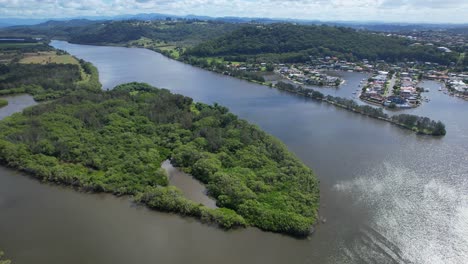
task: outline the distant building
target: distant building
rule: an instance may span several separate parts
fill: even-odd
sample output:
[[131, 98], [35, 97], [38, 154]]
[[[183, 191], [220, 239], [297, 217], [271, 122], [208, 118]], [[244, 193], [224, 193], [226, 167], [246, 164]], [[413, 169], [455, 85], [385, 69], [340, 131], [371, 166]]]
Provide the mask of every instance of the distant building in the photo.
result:
[[451, 51], [449, 48], [445, 47], [438, 47], [437, 49], [440, 51], [448, 53], [452, 52]]

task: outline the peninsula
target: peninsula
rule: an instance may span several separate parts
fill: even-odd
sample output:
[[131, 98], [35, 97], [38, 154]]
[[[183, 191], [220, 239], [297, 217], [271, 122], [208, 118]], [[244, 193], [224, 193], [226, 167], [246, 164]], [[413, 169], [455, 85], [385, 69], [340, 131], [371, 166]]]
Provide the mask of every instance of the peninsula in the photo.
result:
[[[223, 228], [254, 226], [266, 231], [282, 233], [298, 237], [307, 237], [318, 219], [319, 183], [312, 170], [307, 167], [278, 140], [229, 112], [227, 108], [217, 104], [211, 105], [196, 103], [190, 98], [141, 83], [132, 83], [121, 85], [110, 91], [102, 91], [96, 83], [97, 73], [90, 64], [79, 60], [76, 64], [45, 63], [29, 64], [8, 63], [6, 72], [0, 77], [7, 81], [0, 88], [6, 94], [21, 92], [33, 93], [38, 99], [48, 101], [27, 109], [0, 122], [0, 163], [27, 173], [43, 181], [72, 186], [82, 191], [112, 193], [116, 195], [132, 195], [136, 201], [158, 210], [172, 212], [197, 218], [204, 222], [216, 224]], [[218, 208], [212, 209], [186, 199], [176, 187], [168, 185], [168, 177], [160, 165], [169, 158], [172, 164], [191, 174], [206, 185], [210, 195], [215, 199]], [[62, 82], [67, 75], [72, 81], [71, 85]], [[54, 74], [54, 71], [63, 71], [68, 74]], [[57, 84], [51, 89], [46, 82]], [[40, 76], [49, 76], [47, 81]]]

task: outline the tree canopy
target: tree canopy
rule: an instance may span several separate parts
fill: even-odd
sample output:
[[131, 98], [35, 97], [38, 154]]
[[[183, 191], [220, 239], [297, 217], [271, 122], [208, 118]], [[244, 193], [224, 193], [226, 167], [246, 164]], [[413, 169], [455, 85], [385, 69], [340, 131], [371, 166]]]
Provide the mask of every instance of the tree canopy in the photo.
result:
[[72, 91], [82, 89], [95, 90], [99, 90], [101, 86], [99, 82], [97, 69], [90, 63], [80, 60], [79, 65], [71, 64], [57, 64], [53, 63], [47, 64], [24, 64], [18, 63], [4, 64], [0, 64], [0, 95], [24, 93], [32, 94], [36, 100], [40, 101], [45, 100], [55, 99], [65, 95]]
[[333, 56], [351, 61], [365, 59], [373, 61], [378, 60], [385, 60], [391, 62], [411, 60], [437, 62], [445, 65], [457, 60], [457, 54], [447, 54], [437, 51], [434, 47], [420, 46], [411, 46], [410, 40], [397, 37], [390, 37], [379, 35], [374, 33], [357, 31], [351, 28], [324, 26], [297, 25], [281, 23], [268, 25], [245, 25], [239, 29], [212, 40], [207, 41], [187, 50], [186, 55], [202, 57], [218, 56], [233, 57], [232, 60], [245, 60], [250, 57], [255, 56], [267, 60], [279, 62], [302, 62], [309, 61], [311, 56]]

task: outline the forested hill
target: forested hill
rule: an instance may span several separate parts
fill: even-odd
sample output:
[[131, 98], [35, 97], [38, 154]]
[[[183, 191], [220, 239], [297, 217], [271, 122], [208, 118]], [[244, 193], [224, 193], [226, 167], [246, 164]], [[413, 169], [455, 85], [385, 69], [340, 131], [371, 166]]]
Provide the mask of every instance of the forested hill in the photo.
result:
[[186, 42], [189, 44], [196, 44], [219, 36], [237, 29], [240, 25], [220, 22], [197, 22], [193, 21], [181, 22], [164, 22], [156, 21], [152, 22], [134, 21], [119, 21], [98, 25], [88, 26], [88, 30], [82, 31], [78, 34], [73, 34], [69, 37], [71, 42], [80, 43], [122, 43], [138, 39], [144, 37], [155, 40], [170, 42]]
[[287, 24], [274, 24], [272, 25], [248, 25], [218, 38], [206, 42], [187, 50], [186, 54], [200, 57], [223, 56], [237, 56], [239, 60], [244, 60], [249, 57], [255, 56], [267, 59], [285, 62], [299, 62], [309, 60], [309, 56], [334, 56], [351, 61], [361, 59], [395, 61], [414, 60], [435, 62], [448, 65], [451, 61], [456, 61], [457, 54], [448, 54], [437, 51], [435, 47], [419, 46], [411, 46], [411, 41], [401, 38], [384, 36], [368, 32], [363, 32], [348, 28], [324, 26], [310, 26]]
[[389, 62], [406, 61], [414, 61], [433, 62], [447, 65], [458, 60], [460, 55], [456, 52], [445, 53], [432, 46], [418, 45], [407, 39], [396, 37], [388, 37], [380, 34], [352, 29], [343, 27], [287, 24], [289, 23], [267, 24], [231, 23], [212, 21], [199, 21], [195, 20], [181, 21], [145, 21], [137, 20], [115, 21], [103, 21], [74, 20], [70, 21], [51, 21], [33, 26], [14, 27], [0, 30], [0, 36], [29, 36], [64, 39], [73, 43], [106, 45], [107, 44], [126, 45], [130, 46], [134, 45], [151, 48], [160, 48], [164, 45], [172, 45], [172, 49], [176, 47], [188, 48], [185, 52], [185, 56], [208, 57], [228, 57], [228, 61], [245, 61], [250, 58], [260, 59], [269, 62], [304, 62], [309, 60], [311, 56], [317, 57], [334, 56], [347, 61], [354, 61], [362, 59], [367, 59], [371, 61], [384, 60]]
[[51, 21], [37, 25], [31, 26], [21, 26], [8, 28], [0, 30], [0, 35], [19, 36], [32, 36], [51, 38], [58, 38], [67, 40], [74, 43], [87, 44], [125, 44], [130, 41], [137, 40], [143, 37], [155, 40], [176, 43], [182, 42], [187, 45], [195, 45], [201, 42], [212, 39], [239, 28], [241, 24], [228, 23], [212, 21], [184, 21], [180, 22], [164, 21], [143, 21], [137, 20], [115, 21], [100, 21], [76, 20], [70, 21]]

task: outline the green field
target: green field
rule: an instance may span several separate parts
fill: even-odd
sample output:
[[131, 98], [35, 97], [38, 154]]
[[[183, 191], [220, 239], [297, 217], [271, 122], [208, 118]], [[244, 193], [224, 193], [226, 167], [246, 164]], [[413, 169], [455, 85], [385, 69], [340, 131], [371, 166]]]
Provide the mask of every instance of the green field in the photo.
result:
[[180, 57], [180, 52], [177, 45], [163, 41], [150, 39], [151, 38], [141, 37], [141, 38], [137, 40], [131, 41], [127, 44], [130, 46], [134, 46], [141, 47], [153, 50], [159, 52], [160, 52], [172, 58], [177, 59]]
[[20, 60], [20, 63], [23, 63], [28, 64], [30, 63], [39, 64], [55, 63], [60, 64], [74, 64], [78, 65], [79, 64], [77, 60], [73, 57], [70, 55], [57, 55], [56, 52], [41, 52], [43, 53], [39, 53], [39, 55], [27, 56]]

